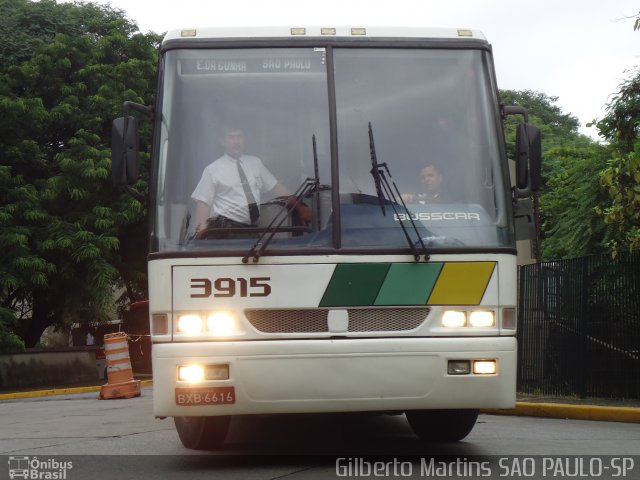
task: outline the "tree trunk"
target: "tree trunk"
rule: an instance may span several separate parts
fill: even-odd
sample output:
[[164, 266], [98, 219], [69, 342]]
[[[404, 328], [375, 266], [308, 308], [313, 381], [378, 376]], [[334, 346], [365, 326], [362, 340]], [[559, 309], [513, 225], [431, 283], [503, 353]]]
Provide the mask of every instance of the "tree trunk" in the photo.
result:
[[24, 327], [21, 335], [26, 348], [32, 348], [39, 342], [43, 332], [48, 326], [62, 323], [64, 310], [65, 296], [63, 293], [55, 291], [34, 291], [32, 318], [28, 321]]

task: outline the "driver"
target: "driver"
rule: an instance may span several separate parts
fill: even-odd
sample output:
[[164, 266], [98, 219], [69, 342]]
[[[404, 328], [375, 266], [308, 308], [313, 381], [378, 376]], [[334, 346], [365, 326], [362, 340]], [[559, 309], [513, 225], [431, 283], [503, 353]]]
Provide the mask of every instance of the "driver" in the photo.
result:
[[431, 204], [436, 203], [452, 203], [451, 197], [443, 186], [443, 176], [437, 164], [433, 162], [427, 162], [420, 171], [420, 180], [422, 191], [418, 193], [402, 195], [403, 200], [407, 203]]
[[[227, 126], [223, 129], [221, 143], [225, 153], [205, 168], [201, 178], [191, 196], [195, 203], [195, 238], [206, 228], [208, 222], [217, 228], [234, 227], [250, 227], [256, 225], [259, 217], [259, 208], [262, 194], [290, 197], [290, 192], [275, 178], [258, 157], [244, 154], [245, 146], [245, 136], [242, 128]], [[296, 209], [302, 220], [308, 223], [311, 221], [311, 209], [299, 202]], [[290, 198], [289, 203], [295, 202], [295, 198]]]

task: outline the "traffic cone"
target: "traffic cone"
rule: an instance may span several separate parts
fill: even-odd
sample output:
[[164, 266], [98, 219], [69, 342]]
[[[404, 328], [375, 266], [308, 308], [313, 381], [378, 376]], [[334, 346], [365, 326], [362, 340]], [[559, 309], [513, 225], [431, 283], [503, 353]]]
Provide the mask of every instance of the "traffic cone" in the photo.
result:
[[118, 333], [106, 334], [104, 337], [104, 347], [107, 364], [107, 377], [108, 383], [101, 387], [99, 399], [131, 398], [141, 396], [140, 381], [133, 378], [133, 373], [130, 359], [126, 333], [120, 332]]

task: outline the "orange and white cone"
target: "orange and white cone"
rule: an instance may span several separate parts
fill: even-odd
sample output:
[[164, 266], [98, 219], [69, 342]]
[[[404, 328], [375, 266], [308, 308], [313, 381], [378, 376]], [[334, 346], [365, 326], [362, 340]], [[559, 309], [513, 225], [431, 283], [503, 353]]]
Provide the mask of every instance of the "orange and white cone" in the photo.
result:
[[107, 377], [108, 383], [101, 387], [99, 399], [131, 398], [141, 396], [140, 381], [133, 378], [133, 372], [131, 364], [126, 334], [122, 332], [118, 333], [106, 334], [104, 337], [104, 347], [107, 364]]

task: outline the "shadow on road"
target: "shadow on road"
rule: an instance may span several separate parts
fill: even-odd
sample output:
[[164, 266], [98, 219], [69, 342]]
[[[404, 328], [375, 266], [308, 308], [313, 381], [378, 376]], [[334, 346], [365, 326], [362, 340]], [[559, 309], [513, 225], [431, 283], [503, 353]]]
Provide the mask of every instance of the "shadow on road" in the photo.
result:
[[421, 456], [434, 454], [441, 455], [479, 455], [486, 453], [465, 441], [452, 443], [431, 444], [422, 441], [412, 432], [404, 415], [395, 415], [367, 413], [318, 414], [239, 416], [233, 418], [224, 449], [219, 453], [234, 454], [270, 455], [308, 455], [345, 456], [378, 455], [405, 456], [410, 455]]

